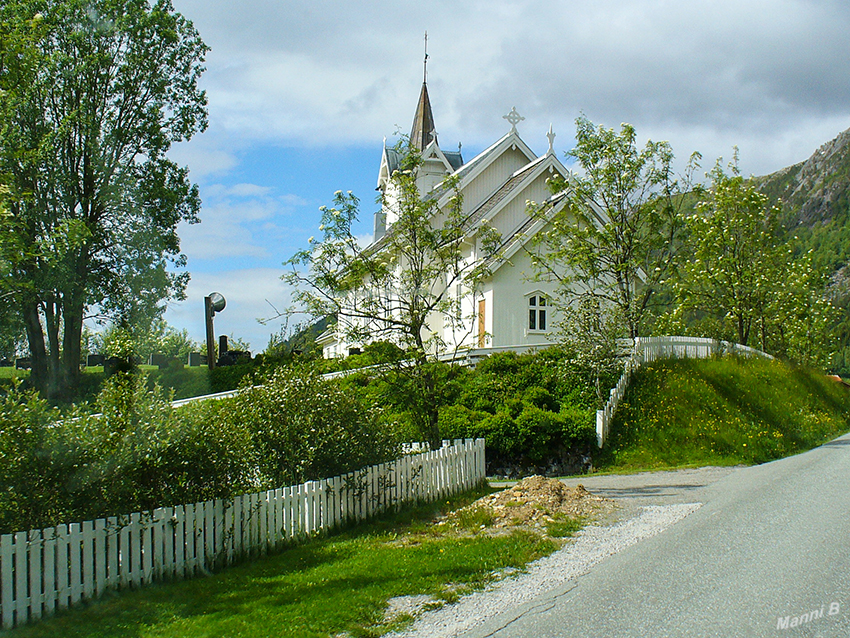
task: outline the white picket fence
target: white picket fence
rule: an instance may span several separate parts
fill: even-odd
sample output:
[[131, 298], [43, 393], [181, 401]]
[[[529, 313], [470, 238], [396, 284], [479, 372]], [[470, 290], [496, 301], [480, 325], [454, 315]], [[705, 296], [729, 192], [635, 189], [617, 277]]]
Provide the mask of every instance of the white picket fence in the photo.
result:
[[443, 449], [409, 454], [392, 463], [375, 466], [333, 478], [222, 500], [160, 508], [156, 510], [0, 536], [0, 616], [4, 630], [44, 617], [79, 602], [97, 598], [107, 590], [137, 588], [159, 581], [189, 578], [255, 556], [265, 554], [344, 525], [359, 522], [405, 503], [429, 501], [474, 487], [485, 479], [485, 447], [483, 439], [444, 442]]
[[660, 359], [671, 358], [708, 358], [727, 354], [741, 356], [757, 356], [774, 359], [771, 355], [750, 347], [730, 342], [706, 338], [672, 336], [636, 338], [633, 352], [627, 361], [623, 372], [616, 386], [611, 389], [608, 401], [603, 409], [597, 411], [596, 419], [597, 443], [600, 449], [609, 436], [610, 426], [617, 408], [624, 395], [634, 373], [641, 365]]

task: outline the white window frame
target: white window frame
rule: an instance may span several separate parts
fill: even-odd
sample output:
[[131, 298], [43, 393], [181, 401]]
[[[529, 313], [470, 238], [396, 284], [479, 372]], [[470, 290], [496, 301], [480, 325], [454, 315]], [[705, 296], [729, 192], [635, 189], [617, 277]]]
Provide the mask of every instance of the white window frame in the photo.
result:
[[526, 332], [532, 334], [544, 334], [548, 332], [550, 323], [549, 321], [550, 317], [549, 309], [552, 307], [549, 298], [543, 293], [536, 291], [526, 296]]

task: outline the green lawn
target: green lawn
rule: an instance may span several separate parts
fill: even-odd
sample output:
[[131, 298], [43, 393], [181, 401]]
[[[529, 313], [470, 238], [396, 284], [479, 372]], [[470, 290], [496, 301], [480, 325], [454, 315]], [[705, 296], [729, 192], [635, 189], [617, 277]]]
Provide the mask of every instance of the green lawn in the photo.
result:
[[[183, 399], [237, 388], [242, 376], [249, 371], [249, 366], [235, 366], [220, 368], [211, 373], [206, 366], [189, 367], [185, 366], [160, 370], [157, 366], [139, 365], [139, 369], [148, 375], [149, 382], [158, 384], [164, 388], [174, 390], [174, 399]], [[105, 378], [103, 366], [94, 366], [84, 368], [75, 402], [92, 401], [97, 395]], [[31, 372], [12, 368], [0, 368], [0, 385], [9, 385], [13, 378], [26, 379]]]
[[[520, 568], [530, 561], [554, 551], [556, 543], [525, 531], [492, 538], [444, 525], [433, 527], [428, 524], [436, 512], [434, 506], [407, 511], [403, 515], [334, 537], [319, 540], [211, 576], [118, 594], [49, 620], [8, 632], [8, 638], [60, 636], [64, 638], [88, 637], [299, 637], [328, 637], [346, 631], [355, 636], [377, 636], [393, 627], [381, 623], [388, 598], [423, 593], [452, 601], [460, 591], [480, 587], [491, 581], [497, 571], [507, 567]], [[455, 508], [481, 495], [482, 491], [442, 504], [445, 509]]]
[[732, 465], [761, 463], [808, 450], [850, 430], [850, 390], [817, 372], [770, 360], [725, 358], [704, 360], [688, 359], [660, 361], [644, 367], [638, 372], [615, 417], [610, 438], [593, 463], [602, 471], [633, 471], [714, 465]]

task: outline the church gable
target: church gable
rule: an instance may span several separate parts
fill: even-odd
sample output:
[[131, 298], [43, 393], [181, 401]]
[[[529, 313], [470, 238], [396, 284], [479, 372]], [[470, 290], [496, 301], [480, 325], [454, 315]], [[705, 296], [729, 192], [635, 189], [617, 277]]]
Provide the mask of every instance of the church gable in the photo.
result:
[[551, 195], [546, 181], [551, 174], [546, 167], [537, 163], [519, 172], [504, 184], [503, 188], [484, 203], [474, 214], [474, 221], [475, 225], [487, 224], [497, 230], [503, 238], [507, 238], [515, 234], [519, 228], [525, 224], [529, 217], [527, 207], [529, 201], [544, 201]]
[[530, 157], [512, 144], [505, 144], [498, 152], [493, 154], [484, 165], [460, 185], [464, 198], [464, 213], [471, 213], [480, 207], [482, 203], [494, 195], [509, 181], [515, 173], [525, 167], [537, 157]]

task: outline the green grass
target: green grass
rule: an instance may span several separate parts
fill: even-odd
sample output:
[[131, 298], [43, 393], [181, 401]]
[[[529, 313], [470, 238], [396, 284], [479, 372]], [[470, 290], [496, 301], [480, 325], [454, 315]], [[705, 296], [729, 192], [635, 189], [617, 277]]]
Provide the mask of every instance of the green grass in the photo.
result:
[[554, 520], [547, 522], [546, 527], [547, 534], [551, 537], [556, 538], [567, 538], [572, 536], [586, 525], [584, 518], [575, 517], [571, 517], [557, 512], [553, 517]]
[[[444, 525], [445, 533], [416, 534], [435, 515], [434, 505], [405, 511], [399, 516], [333, 537], [322, 539], [207, 577], [118, 594], [43, 622], [8, 632], [6, 638], [61, 637], [208, 637], [213, 636], [322, 638], [346, 631], [357, 637], [377, 636], [399, 624], [383, 624], [385, 604], [390, 597], [425, 593], [450, 602], [461, 592], [484, 586], [501, 568], [519, 567], [556, 549], [555, 542], [527, 532], [517, 532], [509, 536], [461, 535]], [[440, 504], [446, 510], [455, 508], [486, 492], [478, 492]]]
[[705, 360], [686, 359], [662, 361], [643, 367], [636, 376], [615, 417], [609, 441], [593, 462], [600, 470], [610, 472], [635, 471], [716, 465], [758, 464], [798, 453], [821, 444], [849, 430], [850, 390], [811, 370], [796, 368], [780, 362], [761, 359], [722, 358]]

